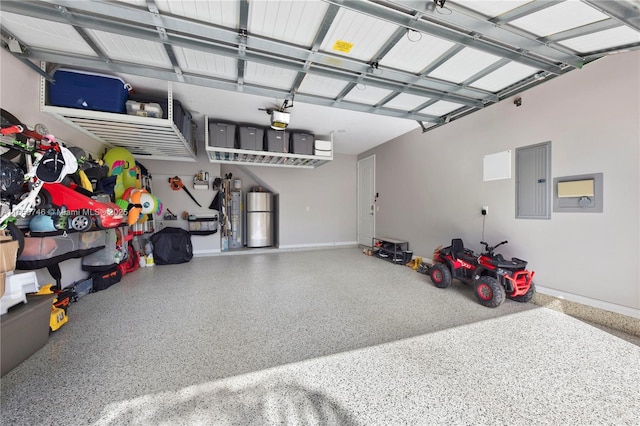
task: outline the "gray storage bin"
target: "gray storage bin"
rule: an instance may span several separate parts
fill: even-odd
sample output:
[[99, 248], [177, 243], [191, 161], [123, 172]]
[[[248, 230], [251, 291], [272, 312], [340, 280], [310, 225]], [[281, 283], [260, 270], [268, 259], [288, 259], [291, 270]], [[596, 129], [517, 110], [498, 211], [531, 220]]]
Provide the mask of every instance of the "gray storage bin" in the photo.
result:
[[277, 130], [271, 129], [267, 129], [266, 133], [265, 142], [265, 150], [272, 152], [289, 153], [289, 135], [284, 131]]
[[209, 146], [225, 148], [235, 148], [236, 130], [236, 124], [223, 123], [209, 122]]
[[263, 128], [248, 126], [240, 126], [238, 132], [238, 140], [239, 148], [242, 149], [258, 151], [264, 151], [264, 130]]
[[291, 132], [290, 148], [292, 153], [296, 154], [309, 155], [313, 155], [314, 149], [315, 136], [312, 134], [301, 132]]

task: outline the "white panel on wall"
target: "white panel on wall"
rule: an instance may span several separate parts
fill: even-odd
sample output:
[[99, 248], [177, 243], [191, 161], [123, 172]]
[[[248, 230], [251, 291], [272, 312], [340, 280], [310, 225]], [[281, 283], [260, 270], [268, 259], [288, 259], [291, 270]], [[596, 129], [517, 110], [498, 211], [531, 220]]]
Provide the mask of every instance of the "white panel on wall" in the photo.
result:
[[506, 179], [511, 178], [511, 150], [510, 150], [489, 154], [483, 156], [483, 181], [488, 181]]

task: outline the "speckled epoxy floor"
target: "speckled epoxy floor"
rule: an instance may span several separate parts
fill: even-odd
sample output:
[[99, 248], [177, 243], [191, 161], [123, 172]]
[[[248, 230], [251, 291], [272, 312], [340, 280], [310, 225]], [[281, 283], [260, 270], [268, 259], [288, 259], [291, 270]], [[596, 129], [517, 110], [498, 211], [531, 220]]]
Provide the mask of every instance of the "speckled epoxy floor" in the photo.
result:
[[458, 283], [443, 291], [432, 286], [425, 275], [363, 254], [357, 248], [196, 258], [187, 264], [142, 269], [124, 277], [123, 281], [110, 289], [87, 296], [69, 308], [70, 322], [51, 336], [46, 346], [1, 379], [1, 424], [100, 424], [308, 425], [485, 424], [637, 424], [640, 413], [640, 347], [566, 315], [538, 306], [507, 301], [497, 309], [484, 308], [475, 302], [470, 288]]

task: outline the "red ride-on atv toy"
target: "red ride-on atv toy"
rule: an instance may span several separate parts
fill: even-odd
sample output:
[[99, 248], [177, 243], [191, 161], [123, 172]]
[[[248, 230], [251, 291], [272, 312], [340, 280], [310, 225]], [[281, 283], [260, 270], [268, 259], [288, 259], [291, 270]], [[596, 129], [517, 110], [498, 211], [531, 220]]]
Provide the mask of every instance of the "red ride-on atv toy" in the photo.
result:
[[507, 261], [499, 254], [494, 254], [494, 249], [508, 242], [504, 241], [492, 247], [485, 242], [480, 243], [485, 246], [485, 251], [478, 256], [472, 251], [465, 248], [462, 239], [453, 239], [450, 247], [443, 248], [434, 252], [434, 264], [430, 269], [430, 277], [435, 286], [439, 288], [445, 288], [449, 286], [453, 278], [473, 286], [475, 295], [480, 304], [489, 307], [498, 307], [507, 297], [518, 302], [529, 302], [535, 293], [535, 286], [532, 280], [535, 272], [526, 270], [527, 261], [516, 258]]

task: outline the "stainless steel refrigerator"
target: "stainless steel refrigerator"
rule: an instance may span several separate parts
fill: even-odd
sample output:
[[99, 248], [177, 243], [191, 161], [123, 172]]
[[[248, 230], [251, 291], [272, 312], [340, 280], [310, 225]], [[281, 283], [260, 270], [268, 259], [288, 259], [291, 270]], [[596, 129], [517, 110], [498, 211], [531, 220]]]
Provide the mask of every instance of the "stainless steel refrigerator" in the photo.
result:
[[273, 245], [273, 194], [269, 192], [261, 192], [251, 191], [246, 193], [246, 213], [247, 217], [246, 224], [246, 229], [247, 247], [268, 247]]

